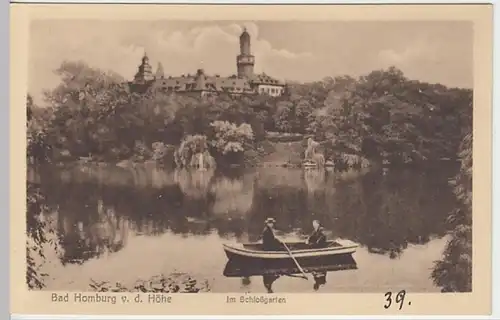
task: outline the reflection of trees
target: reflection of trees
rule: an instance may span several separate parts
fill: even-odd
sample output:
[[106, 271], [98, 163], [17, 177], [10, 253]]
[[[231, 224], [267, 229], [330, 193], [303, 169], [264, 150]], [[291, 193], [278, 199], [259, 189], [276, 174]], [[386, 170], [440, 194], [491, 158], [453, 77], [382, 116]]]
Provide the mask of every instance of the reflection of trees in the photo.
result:
[[278, 167], [274, 167], [272, 168], [261, 168], [257, 169], [257, 175], [259, 183], [259, 186], [265, 186], [265, 188], [271, 188], [287, 186], [293, 188], [299, 189], [304, 188], [304, 184], [303, 169], [294, 169]]
[[[127, 230], [152, 236], [163, 234], [168, 230], [178, 234], [208, 234], [215, 231], [222, 237], [229, 235], [243, 241], [254, 241], [259, 237], [263, 227], [263, 222], [269, 215], [277, 219], [277, 228], [283, 232], [297, 231], [309, 234], [312, 219], [319, 219], [327, 230], [331, 230], [334, 237], [347, 238], [366, 246], [369, 250], [396, 257], [410, 244], [425, 244], [432, 236], [444, 234], [443, 213], [448, 211], [456, 203], [445, 178], [438, 171], [424, 175], [407, 171], [391, 172], [386, 175], [372, 172], [350, 179], [341, 179], [334, 174], [305, 173], [301, 170], [292, 170], [276, 168], [260, 169], [256, 173], [241, 173], [231, 176], [225, 173], [179, 171], [175, 174], [151, 171], [143, 174], [158, 178], [160, 182], [152, 181], [139, 187], [125, 174], [122, 183], [117, 183], [119, 174], [102, 174], [103, 179], [84, 179], [77, 175], [75, 179], [60, 179], [47, 174], [42, 175], [42, 186], [48, 204], [57, 211], [60, 235], [66, 261], [86, 260], [104, 253], [118, 251], [125, 243]], [[110, 176], [114, 176], [111, 184], [106, 183]]]
[[212, 228], [216, 230], [219, 235], [224, 238], [231, 236], [234, 236], [238, 241], [243, 242], [248, 241], [248, 235], [246, 232], [247, 221], [242, 217], [230, 217], [224, 216], [220, 217], [218, 216], [214, 216], [209, 220], [208, 225]]
[[[154, 187], [159, 188], [175, 184], [172, 172], [162, 170], [153, 164], [131, 165], [127, 167], [121, 167], [109, 165], [92, 164], [76, 165], [61, 169], [57, 174], [57, 178], [64, 182], [83, 183], [104, 183], [108, 186], [134, 186], [138, 188], [143, 187]], [[50, 167], [45, 169], [50, 170]]]
[[307, 189], [310, 194], [314, 194], [316, 190], [324, 190], [325, 174], [325, 170], [321, 169], [320, 170], [316, 169], [312, 169], [310, 170], [304, 170], [304, 179]]
[[[400, 255], [409, 244], [426, 244], [432, 236], [440, 236], [444, 235], [443, 210], [454, 205], [454, 199], [447, 185], [446, 177], [440, 176], [438, 172], [433, 172], [426, 175], [417, 174], [409, 171], [403, 171], [385, 175], [373, 171], [356, 179], [335, 181], [335, 193], [330, 188], [320, 188], [311, 193], [306, 190], [284, 186], [274, 186], [270, 188], [261, 184], [256, 188], [249, 236], [256, 239], [261, 230], [263, 221], [267, 216], [273, 216], [278, 220], [277, 227], [286, 231], [297, 229], [309, 232], [311, 219], [318, 219], [336, 236], [350, 239], [368, 247], [370, 251], [389, 255], [394, 258]], [[323, 183], [328, 185], [332, 183], [327, 180]]]
[[293, 187], [283, 186], [276, 186], [268, 189], [265, 185], [261, 185], [259, 180], [259, 188], [255, 189], [253, 204], [249, 221], [249, 235], [251, 241], [255, 241], [260, 235], [264, 226], [264, 222], [267, 217], [274, 217], [277, 221], [276, 226], [278, 230], [287, 231], [295, 227], [305, 226], [308, 214], [307, 201], [303, 201], [308, 198], [306, 189], [298, 189]]
[[[44, 281], [47, 274], [42, 273], [42, 269], [46, 261], [45, 248], [47, 244], [51, 244], [51, 237], [54, 233], [54, 227], [47, 221], [46, 216], [48, 208], [45, 202], [45, 197], [38, 184], [29, 182], [27, 184], [26, 205], [27, 205], [26, 218], [26, 283], [29, 289], [41, 289], [45, 287]], [[52, 243], [52, 247], [57, 250], [57, 243]]]
[[190, 170], [182, 169], [180, 170], [175, 170], [174, 175], [174, 180], [179, 186], [183, 193], [187, 196], [193, 198], [203, 198], [207, 196], [209, 189], [210, 184], [214, 174], [213, 170], [204, 171], [196, 170]]
[[[106, 206], [101, 198], [94, 201], [89, 201], [83, 206], [79, 206], [77, 201], [75, 206], [71, 200], [65, 203], [59, 203], [59, 208], [57, 220], [60, 241], [63, 251], [61, 259], [63, 263], [81, 263], [89, 259], [100, 256], [108, 252], [111, 253], [116, 252], [122, 249], [126, 243], [128, 232], [128, 222], [122, 217], [117, 216], [113, 207]], [[74, 214], [66, 214], [69, 212], [74, 212]]]
[[[421, 175], [416, 175], [409, 172], [401, 172], [386, 176], [373, 172], [364, 176], [356, 184], [359, 200], [351, 203], [350, 214], [355, 214], [353, 210], [357, 211], [357, 219], [351, 223], [356, 230], [354, 236], [346, 234], [345, 236], [351, 236], [353, 240], [367, 246], [370, 251], [387, 254], [392, 258], [398, 257], [409, 244], [423, 244], [429, 241], [431, 236], [444, 234], [443, 216], [440, 211], [454, 202], [450, 190], [446, 187], [446, 180], [434, 186], [426, 185], [430, 179]], [[348, 217], [340, 217], [341, 222]], [[345, 188], [338, 188], [338, 190], [345, 190]], [[342, 233], [342, 228], [337, 230]]]
[[212, 211], [215, 215], [227, 215], [235, 212], [240, 217], [247, 213], [247, 212], [252, 206], [254, 187], [254, 178], [253, 174], [247, 174], [236, 177], [229, 177], [222, 175], [217, 177], [211, 186], [211, 189], [215, 196], [215, 202]]

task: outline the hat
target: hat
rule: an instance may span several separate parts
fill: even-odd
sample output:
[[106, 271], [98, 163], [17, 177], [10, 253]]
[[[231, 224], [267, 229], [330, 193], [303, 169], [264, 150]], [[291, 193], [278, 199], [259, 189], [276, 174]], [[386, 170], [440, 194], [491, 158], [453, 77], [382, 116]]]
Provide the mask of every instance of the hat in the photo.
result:
[[266, 225], [268, 223], [276, 223], [276, 220], [273, 218], [267, 218], [265, 221]]

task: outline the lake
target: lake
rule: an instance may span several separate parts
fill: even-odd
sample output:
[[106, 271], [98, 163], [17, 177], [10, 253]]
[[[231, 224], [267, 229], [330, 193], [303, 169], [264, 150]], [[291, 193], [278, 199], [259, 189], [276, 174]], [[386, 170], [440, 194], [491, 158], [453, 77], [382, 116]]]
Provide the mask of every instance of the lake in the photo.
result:
[[[262, 276], [244, 277], [225, 277], [223, 272], [227, 259], [222, 248], [222, 243], [257, 241], [267, 217], [274, 217], [277, 221], [278, 235], [286, 239], [305, 239], [312, 230], [312, 219], [321, 220], [329, 238], [347, 239], [360, 245], [354, 256], [358, 269], [329, 272], [318, 292], [383, 292], [403, 289], [413, 292], [439, 292], [430, 277], [434, 261], [441, 259], [446, 240], [446, 216], [457, 204], [448, 182], [453, 173], [452, 169], [418, 172], [405, 170], [384, 172], [342, 173], [274, 167], [237, 170], [231, 172], [167, 171], [148, 164], [132, 168], [81, 165], [64, 168], [47, 167], [28, 172], [28, 180], [38, 183], [51, 211], [48, 221], [57, 232], [58, 250], [49, 254], [49, 263], [44, 267], [51, 277], [46, 282], [47, 290], [88, 290], [90, 279], [133, 284], [137, 279], [175, 272], [186, 272], [195, 277], [208, 280], [213, 292], [266, 292]], [[282, 276], [272, 284], [274, 292], [313, 292], [312, 282], [298, 278]]]

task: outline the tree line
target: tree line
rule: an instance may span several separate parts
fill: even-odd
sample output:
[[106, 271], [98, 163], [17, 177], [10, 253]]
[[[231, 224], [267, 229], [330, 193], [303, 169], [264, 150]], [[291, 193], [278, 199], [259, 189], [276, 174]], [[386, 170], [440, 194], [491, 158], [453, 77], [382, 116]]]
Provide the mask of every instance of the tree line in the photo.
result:
[[[55, 71], [61, 78], [61, 83], [54, 89], [44, 93], [47, 106], [42, 108], [35, 105], [29, 94], [27, 99], [28, 125], [28, 155], [32, 162], [61, 162], [87, 157], [95, 161], [116, 162], [123, 160], [141, 161], [165, 157], [165, 148], [174, 150], [195, 136], [201, 136], [197, 143], [190, 143], [190, 148], [206, 150], [220, 163], [241, 164], [258, 162], [259, 156], [270, 150], [266, 137], [270, 131], [286, 135], [307, 135], [321, 142], [327, 159], [341, 159], [346, 155], [364, 158], [376, 163], [387, 162], [393, 164], [417, 164], [455, 158], [466, 126], [472, 121], [472, 90], [427, 83], [408, 79], [401, 71], [393, 67], [386, 70], [377, 70], [358, 78], [347, 76], [331, 77], [310, 83], [289, 83], [285, 94], [280, 97], [262, 95], [237, 97], [226, 95], [207, 98], [191, 95], [175, 95], [149, 91], [145, 94], [131, 93], [124, 79], [115, 73], [92, 68], [81, 62], [65, 62]], [[166, 161], [172, 164], [173, 158]]]

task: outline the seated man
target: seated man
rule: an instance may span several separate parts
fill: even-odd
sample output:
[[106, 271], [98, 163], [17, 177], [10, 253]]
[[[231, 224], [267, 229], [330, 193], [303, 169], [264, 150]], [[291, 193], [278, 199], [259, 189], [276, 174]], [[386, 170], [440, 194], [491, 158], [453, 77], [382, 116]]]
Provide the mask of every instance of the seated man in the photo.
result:
[[269, 251], [281, 250], [283, 247], [282, 243], [276, 237], [274, 233], [274, 225], [276, 221], [274, 218], [267, 218], [265, 221], [266, 226], [265, 227], [262, 234], [263, 248], [264, 250]]
[[306, 241], [306, 244], [310, 245], [313, 248], [318, 248], [325, 247], [327, 242], [326, 237], [320, 224], [318, 220], [315, 220], [312, 222], [313, 226], [313, 232]]

